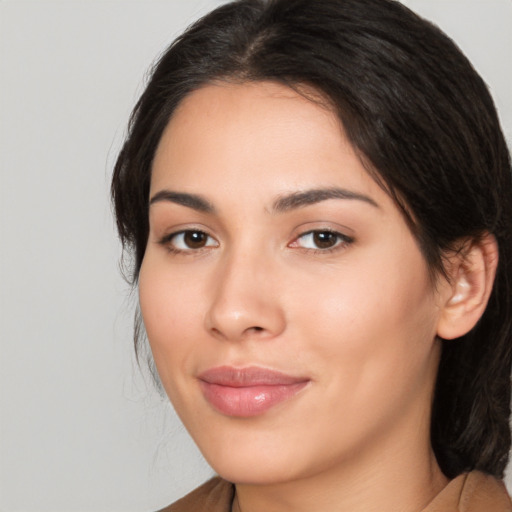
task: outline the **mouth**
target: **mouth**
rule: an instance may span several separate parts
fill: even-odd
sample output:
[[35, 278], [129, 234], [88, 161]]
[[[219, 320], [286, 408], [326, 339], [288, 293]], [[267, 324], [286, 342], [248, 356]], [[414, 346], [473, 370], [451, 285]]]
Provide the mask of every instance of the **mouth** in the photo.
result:
[[224, 415], [238, 417], [251, 417], [260, 415], [277, 405], [292, 398], [298, 393], [311, 381], [307, 378], [291, 376], [280, 372], [258, 367], [248, 367], [240, 369], [224, 366], [210, 369], [200, 374], [198, 378], [204, 396], [213, 408]]

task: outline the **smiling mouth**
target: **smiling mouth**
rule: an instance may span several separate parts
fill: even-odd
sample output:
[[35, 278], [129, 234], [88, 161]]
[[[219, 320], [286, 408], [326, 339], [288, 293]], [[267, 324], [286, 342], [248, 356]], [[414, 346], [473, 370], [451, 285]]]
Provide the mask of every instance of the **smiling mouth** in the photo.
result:
[[260, 415], [277, 405], [291, 398], [301, 391], [310, 382], [308, 378], [296, 377], [259, 367], [249, 367], [240, 369], [224, 366], [210, 369], [200, 374], [198, 378], [203, 395], [213, 408], [224, 415], [238, 417], [250, 417]]

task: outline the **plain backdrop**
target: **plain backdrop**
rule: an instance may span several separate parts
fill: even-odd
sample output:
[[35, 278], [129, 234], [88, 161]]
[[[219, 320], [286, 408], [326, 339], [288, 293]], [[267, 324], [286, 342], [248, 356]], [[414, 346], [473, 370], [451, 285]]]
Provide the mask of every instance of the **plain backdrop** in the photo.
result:
[[[114, 230], [109, 201], [109, 181], [113, 163], [122, 140], [128, 115], [140, 92], [150, 63], [177, 34], [200, 15], [223, 2], [213, 0], [0, 0], [0, 455], [0, 511], [97, 512], [107, 511], [140, 512], [155, 510], [175, 500], [212, 474], [165, 400], [160, 397], [134, 364], [131, 327], [135, 298], [117, 271], [120, 251]], [[512, 137], [512, 0], [411, 0], [403, 2], [440, 25], [466, 52], [492, 89], [509, 143]]]

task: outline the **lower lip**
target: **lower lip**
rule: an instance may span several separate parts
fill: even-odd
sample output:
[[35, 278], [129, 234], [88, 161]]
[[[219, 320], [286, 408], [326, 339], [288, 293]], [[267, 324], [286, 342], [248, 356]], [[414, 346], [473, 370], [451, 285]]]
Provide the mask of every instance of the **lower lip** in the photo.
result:
[[307, 381], [283, 385], [260, 385], [241, 387], [233, 387], [200, 381], [203, 394], [208, 402], [219, 412], [228, 416], [245, 417], [250, 417], [259, 415], [264, 413], [273, 407], [293, 397], [307, 385]]

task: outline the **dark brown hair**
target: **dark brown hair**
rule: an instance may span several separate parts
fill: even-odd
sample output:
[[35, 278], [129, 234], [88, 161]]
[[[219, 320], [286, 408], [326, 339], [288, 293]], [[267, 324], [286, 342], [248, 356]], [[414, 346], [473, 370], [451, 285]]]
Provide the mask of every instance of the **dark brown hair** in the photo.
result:
[[433, 406], [431, 440], [441, 468], [449, 478], [475, 468], [502, 477], [510, 446], [509, 416], [510, 412], [512, 232], [512, 191], [510, 158], [491, 97], [485, 84], [455, 44], [436, 27], [393, 0], [239, 0], [220, 7], [190, 27], [161, 57], [131, 117], [128, 136], [116, 163], [111, 190], [122, 244], [134, 255], [130, 281], [136, 284], [148, 237], [148, 200], [152, 161], [164, 129], [178, 104], [192, 91], [214, 81], [274, 81], [299, 89], [306, 85], [321, 93], [342, 121], [346, 134], [376, 180], [386, 189], [402, 209], [433, 273], [443, 271], [443, 254], [461, 240], [492, 233], [499, 244], [499, 264], [494, 288], [486, 311], [476, 327], [458, 340], [444, 341]]

